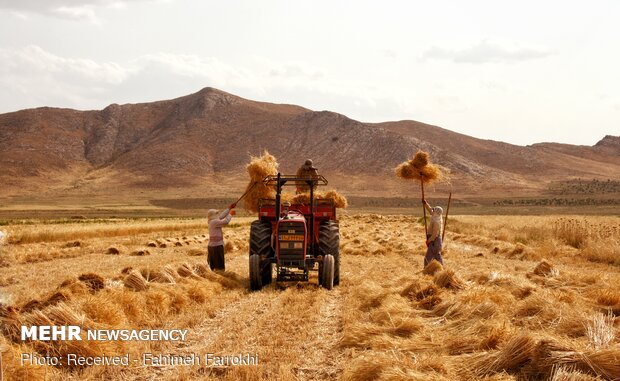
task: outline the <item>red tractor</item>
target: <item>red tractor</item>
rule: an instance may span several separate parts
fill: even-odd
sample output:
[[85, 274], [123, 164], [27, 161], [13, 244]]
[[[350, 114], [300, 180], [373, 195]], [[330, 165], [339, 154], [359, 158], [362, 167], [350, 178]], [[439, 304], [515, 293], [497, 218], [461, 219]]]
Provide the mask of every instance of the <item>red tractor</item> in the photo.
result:
[[[250, 234], [249, 259], [250, 289], [259, 290], [272, 282], [274, 266], [276, 270], [276, 281], [308, 281], [310, 271], [314, 271], [317, 264], [319, 284], [329, 290], [340, 283], [339, 226], [336, 217], [336, 210], [333, 199], [314, 199], [314, 188], [319, 185], [327, 185], [327, 180], [320, 175], [310, 179], [278, 174], [277, 176], [267, 176], [263, 181], [266, 185], [274, 186], [276, 190], [275, 199], [261, 199], [259, 203], [258, 219], [252, 223]], [[305, 184], [310, 190], [308, 203], [281, 203], [282, 186]]]

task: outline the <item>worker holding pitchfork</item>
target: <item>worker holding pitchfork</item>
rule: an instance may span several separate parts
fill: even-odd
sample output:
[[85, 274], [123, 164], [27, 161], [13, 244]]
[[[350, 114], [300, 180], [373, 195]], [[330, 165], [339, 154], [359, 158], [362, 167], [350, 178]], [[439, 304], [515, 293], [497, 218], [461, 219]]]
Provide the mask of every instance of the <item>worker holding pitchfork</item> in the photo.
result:
[[209, 235], [208, 252], [208, 256], [207, 260], [211, 270], [225, 270], [225, 260], [224, 239], [222, 227], [229, 224], [235, 212], [236, 203], [232, 203], [229, 207], [218, 214], [218, 211], [214, 209], [210, 209], [207, 213]]
[[434, 259], [443, 265], [443, 261], [441, 253], [442, 247], [442, 223], [443, 209], [439, 206], [431, 207], [427, 201], [424, 199], [422, 200], [424, 208], [430, 213], [430, 223], [428, 228], [426, 240], [427, 250], [424, 260], [424, 268]]

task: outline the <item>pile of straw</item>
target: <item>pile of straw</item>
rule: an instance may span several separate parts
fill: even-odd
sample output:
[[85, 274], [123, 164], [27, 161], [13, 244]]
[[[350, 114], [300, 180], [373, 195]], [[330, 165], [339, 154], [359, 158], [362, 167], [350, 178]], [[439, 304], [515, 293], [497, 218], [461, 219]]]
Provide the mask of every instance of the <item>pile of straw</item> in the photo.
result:
[[457, 276], [453, 270], [447, 269], [436, 273], [433, 280], [436, 285], [443, 288], [457, 289], [461, 289], [465, 288], [465, 283]]
[[210, 270], [208, 266], [202, 263], [197, 263], [194, 267], [194, 272], [201, 277], [206, 278], [211, 271]]
[[116, 255], [120, 254], [120, 252], [118, 248], [114, 247], [109, 247], [106, 252], [106, 254]]
[[442, 270], [443, 270], [443, 266], [437, 260], [433, 259], [423, 270], [423, 274], [429, 275], [433, 275], [438, 272]]
[[168, 283], [172, 284], [176, 283], [176, 274], [174, 270], [169, 266], [171, 265], [167, 265], [158, 271], [151, 272], [147, 279], [150, 281], [160, 283]]
[[105, 287], [105, 279], [99, 275], [94, 273], [86, 273], [79, 276], [78, 279], [88, 286], [89, 289], [95, 292], [100, 290]]
[[265, 185], [262, 181], [267, 175], [277, 175], [278, 171], [278, 164], [274, 156], [270, 154], [266, 149], [261, 157], [252, 157], [250, 163], [245, 167], [250, 177], [250, 181], [246, 189], [248, 192], [244, 199], [244, 208], [250, 212], [257, 212], [259, 200], [262, 198], [275, 198], [275, 190], [273, 187]]
[[402, 163], [395, 168], [395, 172], [398, 177], [405, 179], [418, 180], [424, 183], [430, 183], [437, 180], [441, 180], [442, 176], [442, 172], [440, 167], [434, 164], [430, 163], [428, 153], [423, 151], [417, 151], [413, 158], [410, 160]]
[[[348, 201], [345, 196], [342, 195], [335, 190], [331, 190], [324, 193], [318, 192], [314, 192], [314, 199], [332, 199], [336, 208], [348, 208]], [[309, 204], [310, 200], [310, 196], [309, 193], [302, 193], [291, 197], [283, 197], [283, 200], [291, 202], [291, 204]]]
[[543, 259], [538, 265], [534, 268], [533, 273], [540, 276], [547, 276], [552, 274], [554, 269], [554, 266], [549, 262]]
[[148, 283], [140, 273], [132, 269], [124, 280], [124, 285], [131, 290], [136, 291], [143, 291], [148, 289]]
[[150, 252], [147, 250], [136, 250], [132, 252], [129, 254], [132, 256], [146, 256], [150, 255]]
[[177, 272], [181, 277], [189, 277], [193, 275], [194, 275], [193, 269], [189, 265], [185, 263], [178, 267]]
[[47, 317], [53, 322], [60, 325], [83, 325], [85, 318], [79, 315], [65, 303], [61, 303], [57, 305], [52, 307], [47, 310]]

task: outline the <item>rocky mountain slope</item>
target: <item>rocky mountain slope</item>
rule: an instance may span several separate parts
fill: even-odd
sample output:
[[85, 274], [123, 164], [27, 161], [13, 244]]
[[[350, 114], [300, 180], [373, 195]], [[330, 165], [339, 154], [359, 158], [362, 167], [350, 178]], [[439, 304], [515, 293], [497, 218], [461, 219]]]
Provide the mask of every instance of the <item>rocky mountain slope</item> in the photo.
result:
[[246, 181], [244, 167], [250, 156], [267, 149], [280, 160], [282, 172], [291, 172], [307, 158], [312, 158], [333, 185], [351, 194], [381, 196], [409, 190], [411, 185], [394, 178], [393, 168], [418, 149], [428, 150], [436, 161], [452, 171], [452, 184], [439, 185], [439, 189], [454, 188], [465, 194], [512, 194], [534, 192], [544, 188], [549, 181], [576, 178], [620, 179], [620, 137], [607, 136], [592, 147], [545, 143], [525, 147], [471, 137], [434, 126], [412, 121], [377, 123], [362, 123], [333, 112], [313, 111], [297, 106], [250, 101], [212, 88], [206, 88], [196, 93], [171, 100], [139, 104], [111, 105], [100, 111], [81, 111], [51, 108], [30, 109], [0, 115], [0, 181], [5, 195], [42, 194], [65, 194], [98, 195], [132, 194], [137, 191], [153, 194], [168, 192], [188, 196], [198, 193], [216, 195], [232, 194], [242, 189]]

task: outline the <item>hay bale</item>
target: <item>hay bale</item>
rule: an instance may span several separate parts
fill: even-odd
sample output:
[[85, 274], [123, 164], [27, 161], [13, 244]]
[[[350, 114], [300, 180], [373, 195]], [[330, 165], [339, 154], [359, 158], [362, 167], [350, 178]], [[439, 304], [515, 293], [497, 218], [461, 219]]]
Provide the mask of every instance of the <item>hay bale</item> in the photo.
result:
[[68, 301], [72, 299], [72, 296], [70, 292], [61, 289], [61, 290], [57, 291], [53, 293], [49, 296], [46, 299], [43, 303], [44, 307], [45, 306], [55, 305], [59, 303]]
[[177, 273], [182, 277], [189, 277], [193, 275], [194, 275], [193, 268], [192, 270], [191, 266], [185, 263], [186, 264], [182, 264], [177, 270]]
[[62, 247], [66, 248], [81, 247], [83, 246], [83, 243], [81, 241], [77, 240], [76, 241], [65, 243]]
[[443, 265], [436, 260], [434, 259], [422, 270], [423, 274], [429, 275], [433, 275], [438, 272], [442, 270], [443, 270]]
[[342, 195], [335, 190], [330, 190], [325, 193], [324, 198], [332, 199], [334, 200], [334, 204], [336, 208], [347, 208], [348, 206], [348, 201], [345, 196]]
[[229, 252], [237, 250], [236, 249], [236, 247], [233, 242], [229, 240], [229, 241], [226, 242], [224, 246], [225, 252]]
[[491, 353], [486, 353], [474, 358], [469, 365], [473, 373], [479, 376], [485, 376], [504, 371], [508, 372], [517, 370], [522, 366], [529, 361], [537, 347], [536, 341], [528, 334], [522, 333], [510, 339], [499, 351]]
[[207, 254], [207, 252], [203, 250], [197, 249], [189, 249], [191, 250], [187, 251], [187, 255], [192, 256], [203, 256]]
[[89, 289], [95, 292], [105, 288], [105, 279], [99, 275], [94, 273], [84, 273], [77, 278], [89, 287]]
[[252, 157], [250, 163], [245, 167], [250, 177], [250, 181], [246, 189], [248, 192], [244, 199], [244, 208], [248, 211], [254, 213], [258, 211], [258, 203], [261, 198], [275, 198], [275, 190], [273, 187], [265, 185], [262, 181], [267, 175], [277, 175], [278, 171], [278, 163], [274, 156], [270, 154], [266, 149], [261, 157]]
[[194, 272], [201, 277], [206, 278], [211, 271], [208, 266], [202, 263], [199, 263], [194, 266]]
[[118, 248], [114, 247], [110, 247], [106, 250], [106, 254], [113, 255], [118, 255], [120, 254], [120, 250]]
[[148, 283], [140, 273], [134, 270], [131, 270], [124, 280], [124, 286], [134, 291], [143, 291], [148, 289]]
[[588, 351], [584, 352], [574, 351], [549, 351], [548, 356], [548, 361], [553, 364], [569, 367], [576, 370], [609, 380], [616, 380], [620, 379], [620, 348], [616, 346], [610, 348], [597, 351]]
[[443, 288], [458, 289], [465, 289], [465, 283], [458, 277], [454, 271], [450, 269], [446, 269], [435, 274], [433, 281], [438, 286]]
[[147, 280], [159, 283], [167, 283], [172, 284], [176, 283], [176, 273], [168, 264], [158, 271], [149, 271], [149, 278], [146, 278]]
[[146, 256], [150, 255], [150, 253], [149, 251], [145, 249], [146, 250], [136, 250], [131, 252], [130, 255], [133, 256]]
[[549, 262], [543, 259], [533, 270], [533, 274], [541, 276], [546, 276], [551, 275], [554, 271], [554, 265]]
[[174, 243], [175, 248], [176, 247], [180, 247], [184, 245], [180, 242], [178, 241]]
[[49, 319], [53, 322], [62, 325], [80, 325], [84, 323], [84, 318], [79, 315], [66, 304], [65, 303], [61, 303], [48, 309], [46, 314]]
[[158, 244], [159, 248], [167, 248], [167, 244], [164, 242], [162, 242]]
[[157, 243], [152, 241], [149, 241], [146, 246], [149, 247], [157, 247]]
[[424, 183], [430, 183], [436, 181], [441, 180], [443, 174], [441, 167], [430, 163], [428, 153], [421, 151], [417, 151], [413, 158], [410, 160], [399, 164], [395, 169], [395, 173], [398, 177], [410, 180], [418, 180]]

